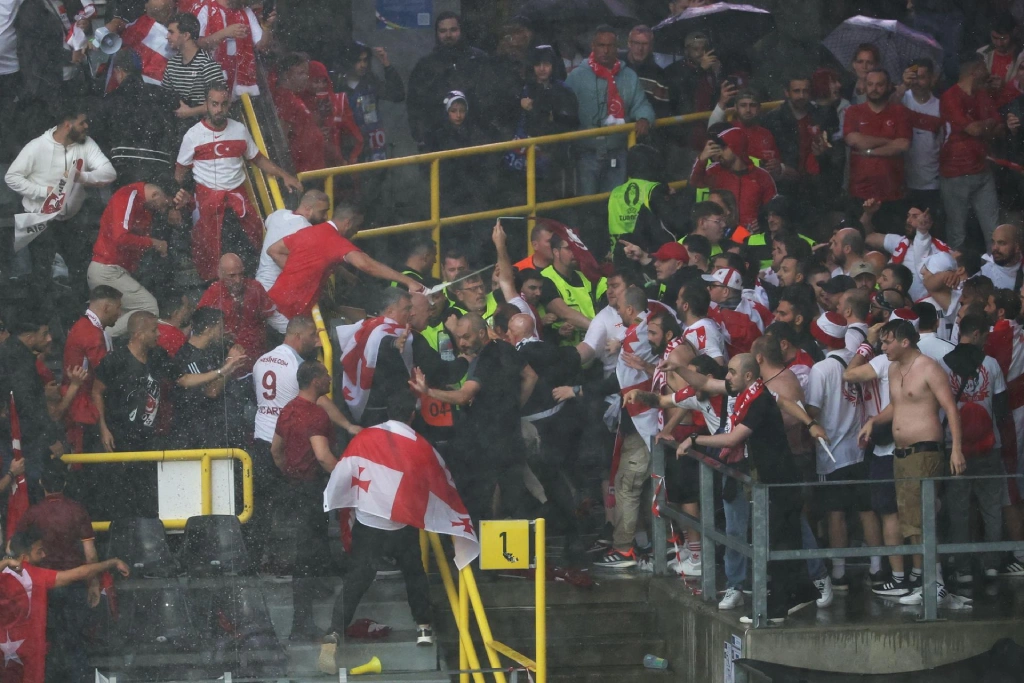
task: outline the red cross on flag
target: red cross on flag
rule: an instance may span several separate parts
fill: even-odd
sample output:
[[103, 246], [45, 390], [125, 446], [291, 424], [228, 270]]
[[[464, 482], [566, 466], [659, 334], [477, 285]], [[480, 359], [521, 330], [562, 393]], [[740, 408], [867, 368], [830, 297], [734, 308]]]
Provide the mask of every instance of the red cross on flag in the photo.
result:
[[360, 432], [349, 444], [332, 473], [324, 494], [325, 511], [337, 509], [358, 511], [361, 515], [369, 515], [432, 532], [453, 536], [456, 566], [461, 569], [479, 556], [479, 543], [472, 523], [443, 459], [429, 443], [406, 424], [392, 420]]

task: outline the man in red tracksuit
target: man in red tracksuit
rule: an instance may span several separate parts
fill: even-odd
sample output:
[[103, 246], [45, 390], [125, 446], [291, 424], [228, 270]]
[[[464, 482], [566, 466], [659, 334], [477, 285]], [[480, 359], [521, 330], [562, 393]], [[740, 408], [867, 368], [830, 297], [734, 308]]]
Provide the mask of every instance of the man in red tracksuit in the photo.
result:
[[753, 165], [748, 155], [748, 138], [743, 129], [725, 124], [719, 124], [708, 129], [710, 138], [691, 172], [690, 186], [699, 188], [726, 189], [732, 192], [736, 199], [740, 225], [746, 226], [755, 221], [762, 206], [777, 195], [776, 184], [768, 172]]

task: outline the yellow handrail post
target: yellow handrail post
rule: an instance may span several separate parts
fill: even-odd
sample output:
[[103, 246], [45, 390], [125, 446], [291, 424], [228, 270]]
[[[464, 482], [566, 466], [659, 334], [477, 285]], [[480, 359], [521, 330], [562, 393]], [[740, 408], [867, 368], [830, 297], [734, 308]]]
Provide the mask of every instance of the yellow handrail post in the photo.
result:
[[[259, 126], [253, 105], [249, 94], [243, 94], [241, 99], [244, 112], [249, 122], [249, 126], [250, 132], [257, 147], [263, 155], [269, 158], [268, 150], [261, 130]], [[269, 187], [271, 195], [274, 201], [275, 209], [284, 209], [285, 205], [278, 180], [272, 176], [267, 176], [266, 181]]]
[[333, 363], [333, 349], [331, 343], [330, 337], [328, 333], [320, 310], [318, 304], [312, 308], [311, 314], [315, 322], [319, 339], [321, 343], [321, 353], [322, 361], [326, 368], [331, 379], [330, 388], [328, 392], [328, 396], [333, 399], [334, 368]]
[[[437, 564], [453, 615], [457, 623], [459, 600], [448, 563], [442, 547], [438, 534], [429, 531], [428, 538]], [[467, 630], [459, 630], [460, 645], [466, 648], [469, 667], [473, 669], [480, 669], [480, 663], [471, 639], [471, 635]], [[483, 674], [477, 671], [472, 674], [474, 683], [484, 683]]]
[[328, 219], [332, 218], [335, 204], [334, 199], [334, 180], [335, 176], [332, 175], [325, 178], [324, 187], [324, 191], [328, 198], [328, 202], [329, 206], [328, 211]]
[[[469, 632], [469, 600], [467, 594], [466, 586], [465, 571], [459, 571], [459, 591], [458, 620], [457, 627], [460, 632]], [[468, 659], [465, 645], [460, 640], [459, 657], [459, 667], [462, 672], [459, 676], [460, 683], [469, 683], [469, 674], [464, 672], [468, 666]]]
[[434, 240], [437, 253], [432, 275], [439, 279], [441, 275], [441, 232], [440, 209], [440, 159], [435, 159], [431, 162], [430, 171], [430, 220], [432, 224], [432, 239]]
[[527, 249], [529, 257], [533, 255], [533, 250], [530, 238], [530, 233], [533, 221], [531, 220], [536, 214], [536, 156], [537, 148], [536, 144], [530, 144], [527, 149], [526, 184], [526, 204], [528, 208], [528, 217], [525, 223]]
[[535, 611], [536, 645], [535, 660], [537, 665], [536, 674], [536, 683], [546, 683], [547, 666], [546, 651], [546, 531], [544, 518], [537, 518], [534, 523], [535, 545]]
[[204, 454], [200, 461], [201, 463], [201, 511], [202, 515], [208, 515], [212, 514], [213, 507], [212, 498], [212, 465], [210, 457]]
[[[485, 653], [492, 668], [501, 669], [501, 663], [498, 654], [491, 644], [494, 640], [476, 583], [470, 566], [468, 566], [460, 573], [465, 574], [468, 593], [480, 633], [484, 643]], [[503, 672], [497, 670], [494, 674], [496, 683], [506, 683], [506, 678]]]
[[429, 540], [426, 531], [421, 530], [419, 534], [419, 540], [421, 557], [421, 561], [425, 572], [429, 573], [429, 551], [430, 553]]
[[636, 133], [635, 124], [633, 126], [630, 130], [628, 134], [627, 143], [628, 149], [636, 145], [636, 141], [637, 137]]

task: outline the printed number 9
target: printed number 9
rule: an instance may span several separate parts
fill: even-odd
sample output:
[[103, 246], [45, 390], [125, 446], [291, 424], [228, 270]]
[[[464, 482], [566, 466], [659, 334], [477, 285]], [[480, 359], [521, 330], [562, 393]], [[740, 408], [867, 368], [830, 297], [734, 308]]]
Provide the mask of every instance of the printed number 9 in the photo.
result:
[[274, 400], [276, 397], [276, 374], [272, 371], [267, 371], [262, 378], [262, 385], [265, 390], [262, 395], [265, 400]]

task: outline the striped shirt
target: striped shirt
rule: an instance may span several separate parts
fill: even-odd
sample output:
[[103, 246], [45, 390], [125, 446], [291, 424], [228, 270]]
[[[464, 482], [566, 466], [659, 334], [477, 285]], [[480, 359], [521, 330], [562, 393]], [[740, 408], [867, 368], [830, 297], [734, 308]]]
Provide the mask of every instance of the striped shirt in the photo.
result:
[[190, 107], [200, 106], [205, 100], [205, 91], [208, 84], [225, 80], [222, 67], [203, 50], [199, 50], [189, 64], [185, 65], [181, 53], [176, 54], [169, 59], [163, 77], [163, 87], [173, 91]]

